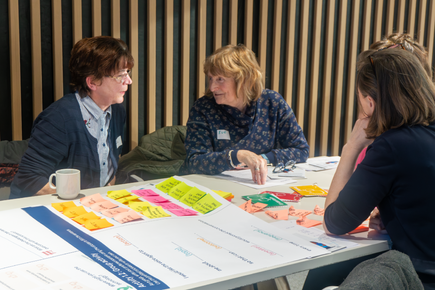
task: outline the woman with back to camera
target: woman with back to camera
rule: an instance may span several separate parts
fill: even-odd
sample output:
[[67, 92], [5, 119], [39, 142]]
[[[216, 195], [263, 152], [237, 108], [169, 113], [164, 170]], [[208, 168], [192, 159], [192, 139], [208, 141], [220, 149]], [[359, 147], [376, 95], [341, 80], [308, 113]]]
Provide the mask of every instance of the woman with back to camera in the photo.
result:
[[[357, 91], [360, 107], [368, 117], [357, 120], [348, 142], [344, 145], [339, 165], [333, 178], [325, 204], [324, 228], [327, 233], [341, 235], [353, 230], [367, 218], [375, 207], [379, 208], [381, 220], [393, 243], [393, 248], [409, 256], [419, 277], [426, 289], [435, 289], [435, 216], [432, 211], [435, 206], [435, 196], [433, 186], [435, 175], [435, 86], [418, 59], [411, 53], [403, 49], [392, 48], [378, 51], [368, 50], [359, 55], [357, 66]], [[366, 156], [359, 166], [353, 171], [358, 155], [365, 146], [368, 146]]]
[[[404, 49], [414, 54], [418, 59], [422, 65], [428, 75], [431, 79], [433, 78], [432, 73], [432, 68], [429, 62], [428, 53], [424, 46], [423, 46], [413, 39], [410, 34], [400, 33], [394, 33], [381, 40], [377, 41], [370, 46], [370, 49], [377, 50], [394, 48], [399, 49]], [[364, 148], [357, 159], [356, 166], [364, 159], [367, 148]], [[361, 111], [360, 114], [364, 114]]]
[[309, 148], [303, 133], [297, 122], [292, 110], [279, 93], [263, 88], [263, 77], [253, 52], [243, 45], [228, 45], [217, 50], [205, 60], [204, 71], [208, 79], [208, 88], [205, 96], [196, 101], [190, 111], [185, 142], [187, 156], [181, 172], [186, 173], [218, 174], [226, 170], [237, 168], [241, 165], [248, 167], [251, 171], [253, 181], [259, 184], [265, 184], [267, 176], [267, 164], [285, 164], [291, 160], [298, 162], [305, 162], [308, 156]]

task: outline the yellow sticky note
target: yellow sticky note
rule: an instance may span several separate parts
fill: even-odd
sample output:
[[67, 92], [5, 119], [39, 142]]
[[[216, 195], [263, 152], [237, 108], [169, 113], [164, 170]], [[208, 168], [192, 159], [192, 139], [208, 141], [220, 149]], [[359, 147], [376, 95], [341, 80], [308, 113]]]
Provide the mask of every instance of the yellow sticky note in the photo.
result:
[[189, 206], [193, 206], [193, 204], [194, 204], [205, 195], [207, 194], [195, 187], [194, 187], [190, 190], [180, 198], [180, 201]]
[[141, 212], [145, 210], [149, 207], [153, 207], [152, 206], [149, 202], [129, 202], [128, 205], [130, 208], [137, 212]]
[[316, 185], [307, 185], [305, 186], [299, 186], [289, 187], [298, 193], [302, 195], [317, 196], [325, 196], [329, 193]]
[[72, 207], [76, 207], [77, 205], [72, 201], [67, 201], [69, 202], [53, 203], [51, 204], [53, 208], [55, 208], [57, 211], [62, 212], [68, 208]]
[[125, 204], [123, 203], [128, 203], [130, 201], [138, 200], [139, 198], [138, 196], [134, 195], [129, 195], [131, 196], [126, 196], [122, 198], [116, 199], [116, 201]]
[[118, 190], [116, 191], [108, 191], [108, 192], [107, 196], [112, 199], [117, 199], [130, 195], [131, 193], [126, 190]]
[[158, 218], [166, 217], [170, 217], [172, 215], [167, 214], [162, 208], [161, 206], [156, 206], [158, 207], [148, 207], [144, 212], [143, 210], [142, 214], [151, 219]]
[[77, 206], [73, 207], [70, 207], [63, 211], [63, 214], [69, 218], [73, 218], [83, 214], [87, 213], [87, 212], [83, 206]]
[[91, 230], [95, 230], [110, 227], [114, 225], [112, 224], [105, 219], [93, 219], [85, 222], [84, 226], [88, 229]]
[[176, 198], [177, 200], [179, 199], [191, 189], [192, 189], [192, 187], [187, 185], [186, 183], [182, 182], [172, 188], [168, 191], [168, 194], [172, 197]]
[[101, 217], [97, 215], [93, 212], [89, 212], [78, 216], [72, 219], [76, 222], [80, 224], [85, 224], [86, 221], [93, 219], [100, 219]]
[[213, 191], [222, 197], [226, 199], [227, 198], [231, 196], [233, 194], [229, 192], [225, 192], [220, 190], [213, 190]]
[[156, 188], [160, 190], [165, 193], [168, 193], [169, 190], [174, 187], [180, 183], [182, 182], [177, 180], [173, 177], [171, 177], [166, 180], [156, 185]]
[[207, 195], [203, 197], [197, 202], [193, 205], [193, 209], [197, 210], [197, 211], [202, 213], [205, 214], [221, 206], [222, 204], [215, 199], [214, 198], [211, 194], [207, 194]]

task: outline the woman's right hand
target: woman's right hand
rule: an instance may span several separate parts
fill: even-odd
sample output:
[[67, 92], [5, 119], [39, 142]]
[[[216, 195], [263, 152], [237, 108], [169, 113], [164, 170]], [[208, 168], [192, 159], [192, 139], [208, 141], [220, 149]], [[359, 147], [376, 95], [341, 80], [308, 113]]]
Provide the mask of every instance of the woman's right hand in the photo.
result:
[[362, 118], [357, 120], [355, 123], [354, 127], [346, 145], [346, 146], [351, 147], [355, 149], [359, 152], [363, 151], [362, 150], [373, 142], [373, 139], [367, 139], [367, 136], [365, 130], [367, 127], [370, 120], [370, 119], [371, 118], [367, 117], [366, 118]]
[[267, 168], [267, 164], [266, 160], [262, 157], [248, 150], [239, 150], [237, 153], [237, 159], [241, 162], [245, 164], [251, 171], [253, 181], [259, 185], [263, 185], [266, 183], [268, 171]]

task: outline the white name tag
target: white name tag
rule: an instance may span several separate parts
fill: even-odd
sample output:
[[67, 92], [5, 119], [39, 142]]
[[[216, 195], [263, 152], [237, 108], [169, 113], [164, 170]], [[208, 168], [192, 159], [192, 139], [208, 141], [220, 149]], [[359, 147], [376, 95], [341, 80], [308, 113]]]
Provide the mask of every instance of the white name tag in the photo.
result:
[[217, 130], [217, 139], [220, 140], [230, 140], [230, 136], [228, 131], [226, 130]]
[[118, 149], [122, 144], [122, 141], [121, 136], [118, 136], [117, 140], [116, 138], [116, 145]]

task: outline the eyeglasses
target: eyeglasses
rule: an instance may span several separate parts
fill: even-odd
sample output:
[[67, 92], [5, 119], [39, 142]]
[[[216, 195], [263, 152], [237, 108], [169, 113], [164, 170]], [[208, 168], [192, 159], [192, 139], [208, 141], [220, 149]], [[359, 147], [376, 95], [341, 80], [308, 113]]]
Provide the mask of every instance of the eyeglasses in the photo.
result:
[[273, 170], [273, 173], [278, 173], [283, 172], [294, 171], [292, 170], [296, 168], [296, 161], [294, 160], [290, 160], [285, 163], [279, 162]]
[[387, 47], [382, 48], [378, 50], [374, 53], [368, 56], [369, 57], [373, 72], [375, 76], [376, 79], [377, 75], [376, 77], [376, 72], [375, 70], [373, 58], [372, 58], [374, 54], [378, 52], [383, 50], [396, 48], [400, 46], [403, 50], [407, 50], [403, 44], [401, 43], [397, 43], [399, 44], [394, 44]]
[[118, 82], [118, 83], [123, 84], [126, 82], [128, 76], [131, 80], [131, 70], [127, 70], [126, 73], [116, 76], [107, 76], [105, 77], [111, 78]]

